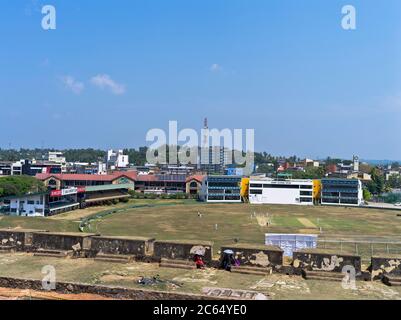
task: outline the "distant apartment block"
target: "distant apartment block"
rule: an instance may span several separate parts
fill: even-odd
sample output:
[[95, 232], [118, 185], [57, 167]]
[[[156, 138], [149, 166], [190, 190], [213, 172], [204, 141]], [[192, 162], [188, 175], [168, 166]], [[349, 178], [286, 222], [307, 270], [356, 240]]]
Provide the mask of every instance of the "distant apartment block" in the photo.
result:
[[64, 153], [56, 151], [54, 152], [48, 152], [48, 161], [51, 163], [60, 165], [61, 169], [61, 172], [64, 173], [67, 171], [66, 159], [63, 154]]
[[214, 146], [216, 147], [202, 148], [200, 150], [199, 165], [199, 169], [203, 172], [207, 174], [219, 174], [224, 175], [225, 166], [228, 164], [229, 156], [231, 151], [223, 147], [218, 147]]
[[17, 175], [21, 175], [22, 173], [22, 163], [19, 161], [15, 162], [9, 161], [1, 161], [0, 164], [0, 176], [6, 176]]
[[112, 150], [108, 150], [107, 154], [106, 159], [107, 168], [112, 170], [120, 168], [127, 168], [129, 165], [129, 156], [123, 154], [123, 150], [118, 150], [116, 151]]

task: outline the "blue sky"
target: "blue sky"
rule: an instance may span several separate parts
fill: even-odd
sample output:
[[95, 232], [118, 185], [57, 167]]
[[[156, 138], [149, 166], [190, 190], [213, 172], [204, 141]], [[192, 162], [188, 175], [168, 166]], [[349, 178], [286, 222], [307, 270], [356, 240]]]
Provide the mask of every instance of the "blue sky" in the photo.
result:
[[[136, 147], [145, 145], [146, 132], [153, 128], [167, 129], [169, 120], [177, 120], [180, 128], [201, 129], [204, 117], [208, 116], [210, 128], [254, 128], [256, 149], [279, 155], [294, 155], [313, 157], [338, 156], [350, 159], [354, 153], [365, 159], [401, 159], [400, 131], [401, 121], [401, 2], [397, 0], [372, 1], [300, 0], [104, 0], [100, 1], [50, 0], [44, 2], [29, 0], [3, 0], [0, 13], [0, 120], [0, 147], [50, 147], [57, 148], [80, 147]], [[341, 7], [347, 4], [355, 5], [357, 15], [357, 30], [347, 32], [341, 28]], [[45, 4], [55, 5], [57, 12], [57, 30], [45, 31], [41, 28], [41, 7]]]

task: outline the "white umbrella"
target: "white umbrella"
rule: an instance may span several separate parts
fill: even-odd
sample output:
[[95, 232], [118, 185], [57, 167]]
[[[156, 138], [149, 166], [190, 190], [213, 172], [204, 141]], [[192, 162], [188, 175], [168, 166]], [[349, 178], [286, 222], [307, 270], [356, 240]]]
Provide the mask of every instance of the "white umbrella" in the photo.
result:
[[202, 246], [195, 246], [191, 248], [190, 253], [195, 255], [204, 256], [205, 254], [206, 248]]

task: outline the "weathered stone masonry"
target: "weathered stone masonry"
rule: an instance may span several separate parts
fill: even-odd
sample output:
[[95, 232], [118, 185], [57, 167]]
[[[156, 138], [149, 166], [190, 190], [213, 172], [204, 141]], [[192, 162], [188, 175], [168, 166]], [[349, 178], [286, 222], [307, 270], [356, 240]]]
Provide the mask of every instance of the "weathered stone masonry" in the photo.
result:
[[152, 255], [153, 251], [153, 247], [155, 239], [153, 238], [133, 237], [99, 236], [91, 237], [91, 249], [94, 254], [98, 254], [98, 253], [118, 255], [118, 254], [127, 255], [132, 255], [138, 257], [143, 257], [147, 255]]
[[357, 275], [361, 274], [361, 257], [356, 255], [346, 254], [336, 252], [328, 250], [314, 249], [306, 249], [304, 250], [298, 250], [293, 253], [293, 267], [297, 269], [301, 269], [311, 271], [339, 272], [341, 273], [344, 266], [353, 266]]
[[193, 252], [197, 249], [204, 250], [204, 261], [207, 263], [211, 263], [213, 255], [212, 250], [213, 242], [203, 241], [155, 241], [154, 246], [154, 256], [159, 259], [163, 258], [167, 259], [190, 260], [193, 256]]
[[76, 251], [89, 250], [91, 247], [91, 238], [97, 234], [71, 233], [61, 233], [39, 232], [33, 232], [32, 235], [32, 250], [44, 249], [47, 250], [72, 250]]
[[387, 276], [401, 277], [401, 255], [384, 255], [380, 256], [375, 256], [371, 258], [371, 267], [370, 265], [372, 278], [374, 280], [378, 279], [382, 279], [384, 276], [389, 275]]
[[277, 246], [273, 246], [261, 245], [262, 246], [243, 244], [237, 244], [232, 246], [226, 246], [221, 248], [221, 257], [226, 249], [230, 249], [234, 251], [234, 255], [237, 260], [239, 260], [241, 265], [249, 266], [262, 267], [274, 267], [283, 265], [283, 250]]

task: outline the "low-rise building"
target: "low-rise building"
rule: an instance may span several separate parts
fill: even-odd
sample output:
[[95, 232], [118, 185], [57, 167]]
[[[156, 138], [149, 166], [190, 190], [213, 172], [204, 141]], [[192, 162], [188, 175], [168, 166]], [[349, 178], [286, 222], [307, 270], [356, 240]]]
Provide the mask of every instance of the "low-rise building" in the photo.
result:
[[13, 216], [21, 216], [34, 217], [45, 216], [46, 204], [46, 200], [47, 194], [45, 191], [44, 193], [26, 194], [28, 195], [5, 197], [4, 202], [8, 207], [6, 211]]
[[221, 202], [238, 203], [242, 202], [241, 197], [241, 176], [217, 176], [209, 175], [204, 179], [202, 183], [202, 187], [200, 195], [200, 199], [207, 202]]
[[162, 195], [163, 194], [169, 194], [186, 193], [186, 174], [145, 174], [143, 175], [138, 175], [135, 181], [135, 190], [142, 193]]
[[325, 178], [327, 179], [322, 179], [322, 185], [321, 204], [326, 205], [337, 205], [354, 206], [358, 206], [363, 203], [363, 199], [362, 182], [357, 179], [329, 179]]
[[36, 178], [44, 182], [45, 186], [52, 190], [57, 190], [66, 189], [72, 187], [77, 187], [94, 186], [114, 184], [126, 184], [128, 183], [135, 184], [137, 173], [134, 171], [126, 171], [122, 172], [114, 172], [113, 174], [103, 175], [81, 174], [40, 174], [36, 175]]
[[314, 189], [314, 184], [313, 180], [276, 180], [267, 178], [263, 179], [252, 179], [251, 177], [249, 184], [249, 202], [252, 204], [278, 204], [301, 205], [314, 205], [313, 191]]
[[192, 195], [199, 195], [201, 191], [202, 187], [203, 178], [204, 180], [205, 176], [203, 175], [193, 175], [195, 176], [191, 176], [186, 179], [186, 193]]

